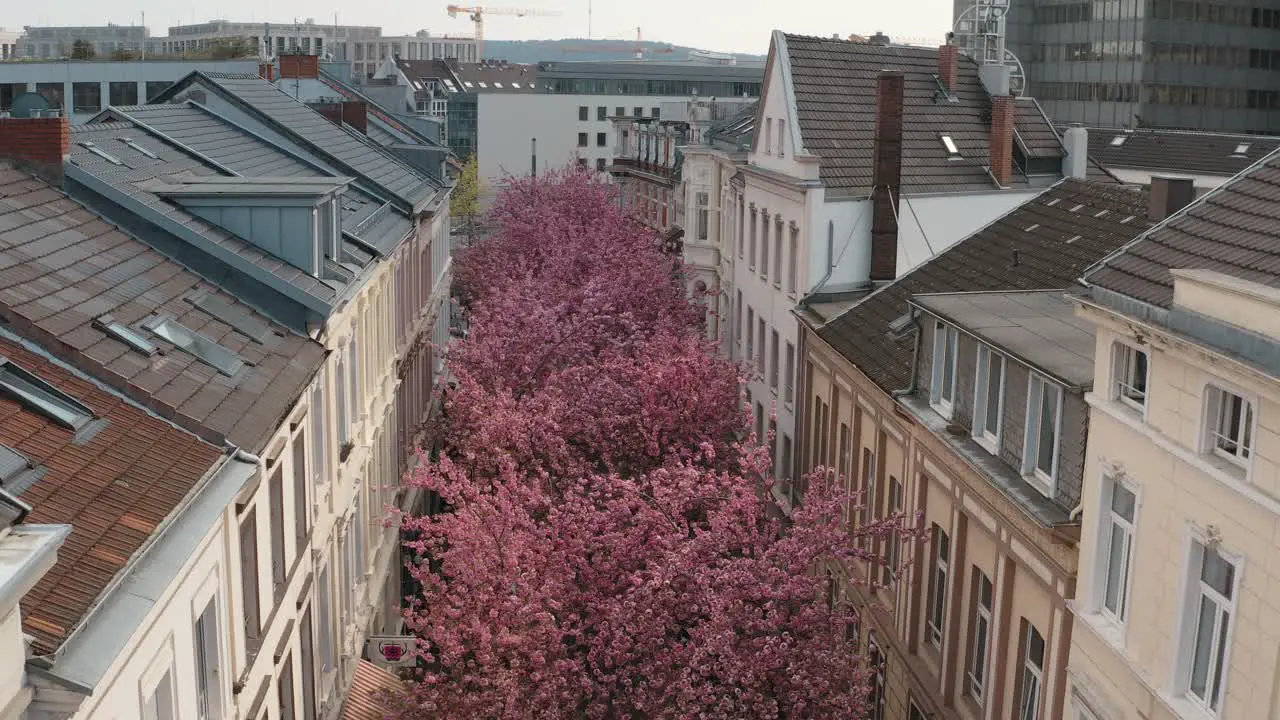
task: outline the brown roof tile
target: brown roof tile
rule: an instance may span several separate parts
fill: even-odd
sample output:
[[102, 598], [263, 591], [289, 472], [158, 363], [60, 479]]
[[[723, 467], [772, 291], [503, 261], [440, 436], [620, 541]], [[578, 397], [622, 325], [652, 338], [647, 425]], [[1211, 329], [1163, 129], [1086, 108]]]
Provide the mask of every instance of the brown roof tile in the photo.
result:
[[[323, 347], [280, 326], [188, 270], [102, 220], [56, 190], [31, 178], [30, 174], [0, 162], [0, 226], [12, 229], [0, 234], [0, 312], [14, 320], [17, 330], [143, 403], [215, 443], [228, 441], [256, 453], [283, 419], [323, 360]], [[171, 313], [179, 322], [238, 352], [253, 362], [228, 379], [203, 362], [137, 326], [140, 321], [157, 312]], [[264, 345], [256, 344], [185, 300], [199, 290], [208, 291], [272, 328]], [[160, 347], [161, 353], [147, 358], [94, 327], [93, 319], [107, 313]], [[253, 422], [214, 412], [228, 400], [256, 408]], [[293, 361], [309, 371], [298, 375], [279, 371]], [[38, 219], [52, 212], [59, 212], [55, 222]]]
[[4, 395], [0, 395], [0, 443], [22, 453], [33, 464], [44, 467], [45, 473], [20, 497], [34, 507], [26, 522], [72, 525], [71, 534], [59, 551], [57, 563], [24, 598], [22, 605], [24, 631], [34, 636], [33, 651], [38, 655], [52, 654], [79, 624], [119, 570], [123, 568], [160, 523], [217, 463], [222, 451], [189, 433], [153, 417], [147, 412], [19, 344], [0, 337], [0, 354], [88, 406], [107, 425], [87, 440]]
[[1174, 215], [1118, 252], [1103, 259], [1083, 277], [1087, 283], [1165, 308], [1171, 307], [1173, 297], [1173, 279], [1169, 269], [1208, 269], [1273, 287], [1280, 287], [1280, 153], [1274, 153], [1249, 170], [1202, 197], [1179, 214]]
[[898, 340], [890, 336], [889, 325], [908, 311], [907, 298], [918, 293], [1024, 290], [1069, 288], [1084, 269], [1147, 229], [1145, 193], [1116, 185], [1066, 179], [884, 287], [816, 330], [818, 335], [887, 392], [909, 386], [914, 339], [909, 332]]

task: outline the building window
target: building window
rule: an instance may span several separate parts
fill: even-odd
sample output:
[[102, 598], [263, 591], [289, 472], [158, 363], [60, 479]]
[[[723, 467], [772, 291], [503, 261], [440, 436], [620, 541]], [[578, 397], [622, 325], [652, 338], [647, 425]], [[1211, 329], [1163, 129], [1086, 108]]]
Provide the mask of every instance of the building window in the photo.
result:
[[789, 481], [792, 477], [792, 459], [793, 453], [792, 440], [789, 435], [783, 433], [781, 443], [781, 476]]
[[307, 456], [305, 438], [305, 430], [301, 430], [293, 439], [293, 448], [292, 469], [294, 478], [295, 544], [299, 554], [305, 552], [310, 526], [310, 505], [307, 492], [308, 476], [306, 465]]
[[[882, 584], [887, 585], [895, 579], [902, 562], [901, 553], [901, 539], [896, 527], [888, 537], [888, 548], [882, 580]], [[902, 484], [897, 478], [890, 476], [888, 488], [888, 502], [887, 513], [890, 518], [903, 511], [903, 489]]]
[[1145, 406], [1148, 372], [1148, 354], [1125, 343], [1117, 342], [1112, 345], [1113, 365], [1113, 398], [1141, 412]]
[[745, 207], [742, 202], [741, 198], [737, 198], [738, 216], [738, 220], [736, 229], [738, 256], [740, 260], [744, 255], [745, 217]]
[[581, 168], [588, 168], [588, 159], [579, 157], [576, 161], [576, 165]]
[[150, 103], [170, 86], [172, 82], [166, 81], [146, 81], [144, 87], [146, 98], [146, 102]]
[[97, 82], [78, 82], [72, 84], [73, 96], [73, 106], [74, 112], [85, 113], [91, 113], [101, 111], [101, 84]]
[[764, 408], [762, 403], [757, 402], [755, 411], [756, 423], [756, 430], [757, 442], [763, 444], [768, 441], [765, 435], [764, 414]]
[[749, 255], [748, 259], [749, 269], [754, 271], [755, 267], [757, 247], [757, 219], [758, 213], [757, 209], [753, 207], [750, 212], [749, 243]]
[[749, 363], [754, 357], [754, 310], [748, 306], [746, 318], [746, 352], [743, 360]]
[[783, 401], [785, 406], [792, 406], [794, 398], [794, 370], [795, 350], [793, 344], [788, 340], [785, 347], [784, 366], [784, 375], [783, 379], [784, 387]]
[[908, 720], [928, 720], [928, 718], [923, 710], [922, 711], [913, 699], [909, 703], [909, 709]]
[[608, 115], [607, 108], [604, 106], [597, 106], [597, 121], [607, 121]]
[[1062, 395], [1061, 389], [1040, 375], [1031, 373], [1028, 403], [1026, 449], [1024, 456], [1024, 473], [1030, 478], [1039, 481], [1041, 491], [1050, 496], [1053, 494], [1060, 432]]
[[327, 432], [325, 424], [324, 381], [322, 368], [318, 374], [319, 378], [312, 390], [309, 410], [312, 427], [312, 457], [311, 466], [313, 481], [317, 484], [323, 483], [327, 478], [325, 473], [327, 450], [326, 444]]
[[761, 231], [761, 240], [760, 249], [761, 253], [760, 264], [760, 276], [762, 280], [767, 281], [769, 272], [770, 220], [770, 216], [767, 212], [762, 214]]
[[765, 155], [772, 155], [773, 124], [772, 118], [766, 118], [765, 144], [764, 151]]
[[987, 346], [979, 344], [977, 354], [976, 386], [973, 416], [973, 437], [993, 452], [998, 452], [1003, 402], [1003, 380], [1004, 358]]
[[1045, 644], [1044, 639], [1034, 626], [1024, 621], [1026, 626], [1024, 655], [1023, 660], [1021, 693], [1018, 720], [1037, 720], [1040, 710]]
[[248, 510], [240, 525], [240, 555], [242, 594], [242, 611], [246, 638], [253, 644], [260, 639], [260, 608], [259, 604], [257, 531], [256, 508]]
[[777, 143], [777, 153], [778, 157], [785, 157], [784, 143], [785, 137], [785, 120], [780, 118], [777, 127], [778, 132]]
[[743, 300], [742, 291], [738, 290], [736, 293], [733, 322], [734, 340], [732, 358], [739, 361], [742, 357], [742, 339], [743, 333], [742, 328], [743, 316], [742, 312], [743, 308]]
[[973, 567], [975, 600], [973, 622], [973, 636], [970, 650], [968, 678], [968, 692], [981, 706], [984, 702], [991, 629], [992, 625], [993, 590], [992, 582], [979, 568]]
[[788, 294], [795, 295], [798, 282], [798, 249], [799, 229], [797, 225], [791, 224], [789, 236], [788, 259], [788, 273], [786, 290]]
[[579, 106], [578, 111], [578, 117], [579, 121], [589, 121], [589, 106]]
[[138, 104], [138, 84], [135, 82], [110, 82], [108, 87], [109, 91], [109, 104], [113, 106], [132, 106]]
[[1184, 619], [1183, 664], [1186, 668], [1187, 696], [1214, 713], [1220, 710], [1224, 680], [1226, 676], [1226, 653], [1231, 637], [1231, 616], [1235, 591], [1236, 566], [1215, 549], [1197, 542], [1193, 544], [1192, 567], [1197, 574], [1192, 590], [1191, 602], [1185, 605], [1188, 614]]
[[643, 107], [633, 107], [633, 117], [638, 118], [643, 118]]
[[762, 378], [766, 372], [765, 362], [766, 363], [765, 347], [766, 337], [766, 323], [764, 317], [758, 318], [758, 329], [757, 368]]
[[273, 591], [273, 597], [278, 598], [284, 589], [287, 576], [287, 566], [284, 542], [284, 521], [282, 468], [277, 467], [269, 481], [269, 511]]
[[621, 118], [626, 116], [625, 108], [620, 106], [616, 106], [614, 110], [615, 117]]
[[775, 288], [781, 289], [782, 275], [782, 265], [783, 253], [782, 242], [783, 222], [780, 216], [775, 216], [774, 255], [774, 276], [773, 280]]
[[700, 240], [704, 240], [708, 239], [709, 233], [709, 194], [705, 192], [695, 192], [696, 218], [696, 238]]
[[949, 571], [949, 558], [950, 544], [948, 535], [938, 524], [933, 525], [933, 542], [934, 550], [933, 567], [929, 597], [929, 606], [927, 624], [929, 642], [937, 649], [941, 650], [945, 624], [945, 609], [947, 597], [947, 586]]
[[63, 83], [58, 82], [56, 83], [36, 83], [36, 92], [48, 101], [50, 109], [63, 109], [64, 96], [64, 87]]
[[776, 394], [779, 382], [779, 336], [777, 331], [773, 330], [771, 334], [769, 353], [769, 385], [772, 391]]
[[959, 340], [957, 329], [938, 320], [934, 336], [934, 341], [931, 396], [932, 403], [939, 413], [949, 418], [953, 410], [956, 390], [957, 357]]
[[331, 601], [332, 589], [330, 583], [329, 566], [326, 565], [320, 572], [316, 590], [317, 596], [319, 631], [319, 645], [321, 668], [322, 675], [335, 669], [333, 622], [333, 615]]
[[604, 158], [598, 158], [596, 161], [596, 167], [597, 171], [604, 172], [607, 168], [607, 160]]
[[861, 505], [859, 523], [864, 526], [870, 524], [875, 518], [875, 497], [876, 457], [872, 451], [864, 448], [862, 464], [863, 468], [863, 476], [860, 501]]
[[142, 720], [174, 720], [176, 716], [174, 687], [172, 676], [172, 671], [167, 669], [151, 692], [144, 699], [142, 710]]
[[661, 119], [661, 112], [659, 107], [651, 107], [651, 117], [656, 120]]
[[1246, 467], [1251, 457], [1254, 416], [1253, 403], [1234, 393], [1214, 386], [1209, 386], [1205, 389], [1208, 408], [1207, 418], [1210, 422], [1208, 444], [1214, 454], [1240, 467]]
[[194, 650], [196, 666], [197, 716], [200, 720], [219, 720], [222, 716], [221, 706], [222, 702], [218, 620], [216, 599], [210, 599], [201, 614], [197, 617], [194, 628]]
[[581, 148], [588, 147], [588, 133], [581, 132], [577, 134], [577, 146]]
[[596, 135], [596, 147], [606, 147], [607, 143], [607, 133], [603, 132], [598, 132]]
[[1136, 495], [1121, 483], [1109, 478], [1104, 478], [1104, 491], [1107, 491], [1109, 508], [1105, 522], [1105, 545], [1099, 549], [1105, 554], [1101, 563], [1104, 572], [1101, 611], [1122, 625], [1126, 621], [1132, 547], [1134, 531]]
[[886, 694], [887, 657], [884, 656], [872, 634], [868, 644], [868, 661], [870, 669], [874, 673], [870, 695], [870, 720], [885, 720]]
[[293, 678], [293, 664], [292, 655], [288, 654], [281, 665], [279, 678], [277, 686], [279, 715], [279, 720], [295, 720], [295, 696]]

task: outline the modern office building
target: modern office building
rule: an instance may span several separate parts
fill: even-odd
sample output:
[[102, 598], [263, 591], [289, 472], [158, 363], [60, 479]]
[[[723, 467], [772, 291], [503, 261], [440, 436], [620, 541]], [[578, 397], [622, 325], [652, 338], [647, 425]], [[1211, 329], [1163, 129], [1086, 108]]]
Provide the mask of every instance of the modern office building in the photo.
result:
[[0, 27], [0, 61], [12, 60], [17, 58], [18, 44], [21, 34], [15, 31], [10, 31]]
[[[1028, 89], [1056, 122], [1077, 122], [1106, 127], [1152, 127], [1280, 134], [1280, 37], [1280, 3], [1227, 0], [1220, 2], [1186, 2], [1170, 0], [1117, 0], [1110, 2], [1059, 2], [1055, 0], [1007, 0], [1006, 44], [1024, 67]], [[975, 0], [955, 0], [956, 18], [971, 12]], [[988, 0], [976, 0], [985, 5], [999, 5]]]
[[135, 25], [118, 25], [110, 23], [104, 26], [52, 26], [44, 27], [26, 26], [19, 42], [17, 56], [21, 58], [34, 58], [51, 59], [71, 57], [76, 40], [90, 43], [96, 57], [108, 57], [117, 51], [140, 52], [148, 48], [150, 35], [147, 27]]

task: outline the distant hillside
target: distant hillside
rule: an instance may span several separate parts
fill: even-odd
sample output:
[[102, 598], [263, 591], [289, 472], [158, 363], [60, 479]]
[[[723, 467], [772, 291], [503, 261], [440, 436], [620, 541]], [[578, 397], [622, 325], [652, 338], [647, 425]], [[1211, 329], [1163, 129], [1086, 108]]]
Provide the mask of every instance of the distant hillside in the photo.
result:
[[[486, 40], [484, 50], [485, 56], [495, 59], [505, 59], [514, 63], [535, 63], [541, 61], [568, 60], [625, 60], [634, 58], [635, 41], [617, 40], [562, 39], [517, 41]], [[643, 40], [640, 44], [644, 49], [646, 59], [686, 59], [695, 48]], [[737, 58], [743, 60], [763, 60], [765, 55], [736, 54]]]

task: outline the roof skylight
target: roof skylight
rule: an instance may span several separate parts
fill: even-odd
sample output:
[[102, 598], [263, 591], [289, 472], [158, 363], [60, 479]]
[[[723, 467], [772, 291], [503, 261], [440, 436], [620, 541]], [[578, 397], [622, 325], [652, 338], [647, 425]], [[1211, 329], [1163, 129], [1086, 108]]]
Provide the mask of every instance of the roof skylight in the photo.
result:
[[123, 137], [118, 140], [136, 151], [152, 159], [159, 159], [159, 156], [147, 148], [140, 145], [131, 138]]
[[464, 81], [464, 83], [465, 87], [470, 88], [474, 87], [473, 83], [470, 81]]
[[115, 165], [124, 165], [123, 161], [110, 154], [98, 147], [92, 142], [86, 141], [82, 141], [78, 143], [92, 153], [102, 158]]
[[501, 83], [496, 81], [493, 83], [495, 88], [497, 88], [501, 89], [503, 87]]
[[1040, 223], [1035, 223], [1025, 228], [1025, 232], [1032, 232], [1040, 227]]
[[518, 89], [522, 88], [518, 82], [517, 82], [512, 82], [511, 84], [513, 88]]
[[480, 88], [487, 88], [487, 84], [483, 81], [479, 81], [478, 83]]
[[77, 431], [93, 420], [94, 416], [89, 408], [38, 376], [17, 365], [7, 358], [0, 356], [0, 391], [10, 396], [32, 411], [43, 415], [50, 420], [69, 429]]
[[210, 365], [225, 375], [232, 376], [246, 364], [240, 356], [215, 342], [187, 328], [172, 318], [165, 317], [151, 320], [143, 325], [155, 334]]
[[1120, 147], [1127, 141], [1128, 137], [1127, 135], [1118, 135], [1113, 137], [1109, 144], [1113, 147]]
[[1251, 143], [1241, 143], [1235, 146], [1234, 154], [1239, 155], [1243, 155], [1247, 153], [1251, 147]]
[[157, 351], [156, 346], [140, 334], [127, 326], [112, 319], [108, 315], [94, 320], [93, 325], [108, 335], [130, 347], [134, 350], [148, 356], [154, 355]]
[[942, 143], [952, 159], [960, 157], [960, 152], [953, 139], [950, 135], [945, 134], [940, 136]]

